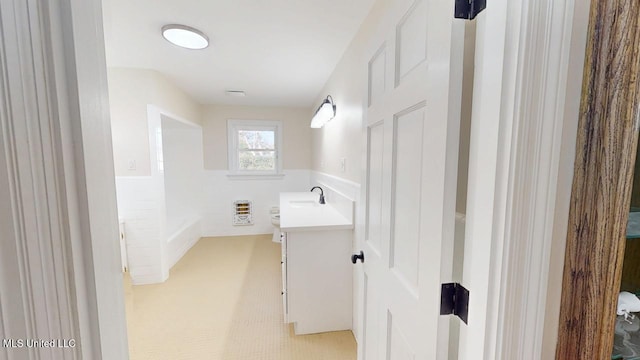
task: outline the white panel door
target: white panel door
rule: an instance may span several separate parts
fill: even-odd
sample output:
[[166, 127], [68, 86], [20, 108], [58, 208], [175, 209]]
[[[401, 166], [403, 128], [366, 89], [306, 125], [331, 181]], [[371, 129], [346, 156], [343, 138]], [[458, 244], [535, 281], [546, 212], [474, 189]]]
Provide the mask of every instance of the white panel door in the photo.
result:
[[361, 359], [373, 360], [447, 359], [449, 318], [439, 316], [441, 283], [451, 281], [456, 186], [464, 27], [463, 21], [453, 19], [453, 0], [395, 0], [389, 4], [389, 11], [372, 38], [367, 50], [366, 67], [368, 72], [366, 111], [366, 177], [362, 192], [366, 210], [364, 238], [361, 245], [365, 255], [364, 270], [363, 339]]

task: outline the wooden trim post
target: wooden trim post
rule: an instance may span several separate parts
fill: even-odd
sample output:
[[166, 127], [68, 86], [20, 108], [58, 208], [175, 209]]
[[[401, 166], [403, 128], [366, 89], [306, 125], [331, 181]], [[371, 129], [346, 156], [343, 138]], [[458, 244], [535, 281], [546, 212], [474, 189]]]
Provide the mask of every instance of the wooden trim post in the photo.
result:
[[613, 343], [615, 314], [620, 283], [637, 142], [640, 99], [638, 76], [640, 72], [640, 3], [636, 0], [592, 0], [585, 63], [576, 152], [567, 237], [559, 329], [556, 359], [610, 359]]

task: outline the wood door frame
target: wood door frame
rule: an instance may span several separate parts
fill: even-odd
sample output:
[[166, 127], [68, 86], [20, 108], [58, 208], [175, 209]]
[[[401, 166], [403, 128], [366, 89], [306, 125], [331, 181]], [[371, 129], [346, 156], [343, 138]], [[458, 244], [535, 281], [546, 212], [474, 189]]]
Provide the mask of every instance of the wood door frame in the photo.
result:
[[640, 69], [640, 3], [628, 0], [593, 0], [591, 6], [589, 25], [589, 42], [587, 46], [576, 155], [567, 235], [560, 320], [556, 359], [609, 359], [612, 353], [614, 321], [621, 278], [627, 224], [638, 136], [638, 122], [640, 118], [640, 83], [638, 76]]

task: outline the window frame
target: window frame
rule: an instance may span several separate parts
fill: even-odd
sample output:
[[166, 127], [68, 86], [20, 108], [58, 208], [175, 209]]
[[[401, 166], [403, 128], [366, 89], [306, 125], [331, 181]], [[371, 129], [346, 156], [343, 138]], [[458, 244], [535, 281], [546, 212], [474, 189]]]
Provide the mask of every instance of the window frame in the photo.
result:
[[[229, 172], [228, 176], [232, 178], [247, 179], [253, 177], [263, 179], [266, 177], [279, 178], [283, 177], [282, 170], [282, 122], [270, 120], [246, 120], [228, 119], [227, 122], [228, 166]], [[274, 131], [275, 169], [266, 171], [256, 170], [243, 170], [239, 169], [239, 161], [238, 132], [243, 130], [248, 131]]]

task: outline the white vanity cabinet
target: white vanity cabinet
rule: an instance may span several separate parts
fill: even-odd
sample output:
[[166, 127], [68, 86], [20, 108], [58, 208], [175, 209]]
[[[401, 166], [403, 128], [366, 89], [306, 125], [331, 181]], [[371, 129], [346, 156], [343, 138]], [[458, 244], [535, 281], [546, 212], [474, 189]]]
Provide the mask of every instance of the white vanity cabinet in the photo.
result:
[[318, 204], [318, 195], [310, 193], [281, 193], [280, 198], [280, 205], [282, 240], [282, 287], [284, 322], [293, 323], [295, 335], [352, 329], [352, 295], [353, 266], [350, 257], [352, 252], [353, 230], [353, 203]]
[[294, 323], [294, 330], [296, 334], [305, 334], [352, 329], [352, 265], [350, 261], [352, 230], [328, 230], [326, 231], [288, 232], [284, 234], [282, 245], [283, 252], [282, 256], [283, 300], [285, 322]]

